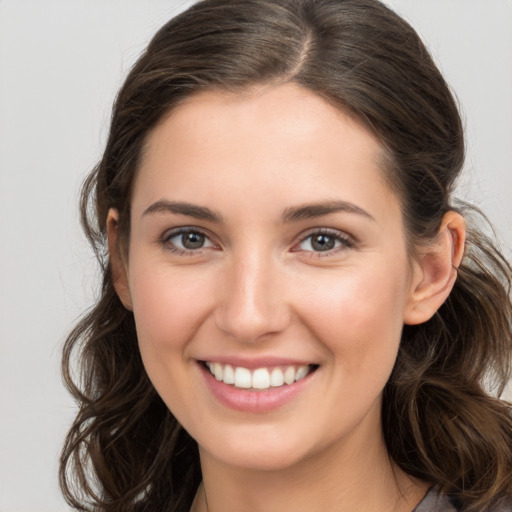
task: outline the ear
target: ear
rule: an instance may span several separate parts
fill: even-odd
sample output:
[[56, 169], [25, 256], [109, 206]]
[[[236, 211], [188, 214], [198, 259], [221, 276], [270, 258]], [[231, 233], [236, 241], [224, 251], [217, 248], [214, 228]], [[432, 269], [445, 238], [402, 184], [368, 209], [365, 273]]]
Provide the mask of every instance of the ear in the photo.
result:
[[457, 278], [457, 270], [461, 262], [464, 253], [465, 235], [466, 231], [464, 218], [459, 214], [453, 211], [448, 211], [444, 216], [436, 238], [427, 247], [420, 249], [420, 253], [415, 259], [410, 292], [405, 310], [404, 319], [405, 324], [413, 325], [425, 322], [431, 318], [448, 297]]
[[127, 263], [121, 252], [119, 244], [119, 212], [115, 209], [111, 208], [108, 213], [106, 225], [107, 229], [109, 257], [112, 273], [113, 285], [119, 297], [125, 308], [131, 311], [133, 310], [131, 296], [128, 283], [127, 272]]

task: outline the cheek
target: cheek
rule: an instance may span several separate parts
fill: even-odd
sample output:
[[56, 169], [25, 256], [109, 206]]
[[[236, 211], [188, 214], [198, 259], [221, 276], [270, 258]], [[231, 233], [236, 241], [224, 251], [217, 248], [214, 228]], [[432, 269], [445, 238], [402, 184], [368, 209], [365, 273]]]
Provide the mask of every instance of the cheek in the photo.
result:
[[406, 284], [403, 271], [390, 265], [385, 271], [371, 266], [340, 273], [336, 276], [328, 276], [323, 283], [319, 282], [309, 288], [301, 303], [302, 316], [306, 319], [310, 329], [329, 351], [333, 357], [333, 364], [343, 366], [345, 375], [349, 374], [357, 378], [387, 380], [395, 361], [402, 331]]
[[131, 275], [130, 284], [134, 312], [140, 349], [149, 373], [152, 369], [148, 366], [154, 363], [160, 365], [172, 363], [173, 359], [165, 359], [165, 353], [180, 352], [180, 359], [185, 356], [186, 347], [210, 310], [208, 301], [210, 296], [206, 291], [207, 284], [198, 272], [192, 277], [189, 270], [181, 271], [173, 271], [169, 267], [158, 270], [159, 266], [155, 264], [153, 268], [140, 267]]
[[[185, 385], [196, 372], [195, 363], [189, 356], [194, 337], [210, 310], [210, 294], [205, 292], [209, 283], [199, 276], [192, 277], [187, 271], [176, 271], [165, 267], [157, 271], [158, 265], [148, 266], [137, 267], [130, 277], [130, 284], [132, 292], [132, 301], [140, 353], [148, 376], [160, 396], [167, 406], [185, 427], [195, 420], [190, 415], [190, 403], [197, 403], [201, 397], [196, 394], [197, 390], [192, 386]], [[201, 417], [202, 411], [194, 411], [194, 417]]]

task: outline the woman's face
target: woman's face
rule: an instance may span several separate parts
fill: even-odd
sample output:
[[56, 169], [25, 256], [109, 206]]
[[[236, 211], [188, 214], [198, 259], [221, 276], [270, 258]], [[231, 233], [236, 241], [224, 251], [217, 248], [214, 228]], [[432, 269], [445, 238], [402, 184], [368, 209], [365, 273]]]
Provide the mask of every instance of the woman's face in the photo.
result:
[[134, 312], [141, 353], [147, 373], [164, 402], [199, 444], [201, 452], [223, 463], [249, 468], [282, 469], [314, 455], [350, 448], [380, 435], [381, 394], [396, 359], [402, 327], [408, 311], [414, 279], [410, 274], [399, 201], [386, 184], [379, 166], [380, 144], [365, 128], [311, 92], [291, 83], [237, 95], [212, 91], [196, 94], [171, 113], [150, 135], [133, 193], [130, 241], [126, 268], [127, 288], [117, 284], [124, 302]]

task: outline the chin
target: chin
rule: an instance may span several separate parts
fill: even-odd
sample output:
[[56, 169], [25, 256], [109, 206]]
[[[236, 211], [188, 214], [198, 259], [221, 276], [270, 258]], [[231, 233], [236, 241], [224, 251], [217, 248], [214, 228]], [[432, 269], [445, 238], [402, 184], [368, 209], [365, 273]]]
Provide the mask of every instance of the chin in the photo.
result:
[[221, 454], [211, 454], [215, 457], [221, 460], [224, 464], [234, 467], [246, 470], [259, 471], [283, 471], [291, 468], [299, 464], [303, 457], [294, 451], [293, 453], [280, 451], [279, 453], [259, 450], [255, 446], [255, 449], [235, 452], [228, 451]]
[[233, 433], [212, 443], [211, 441], [199, 446], [202, 456], [211, 457], [225, 465], [247, 470], [262, 471], [283, 471], [299, 465], [303, 461], [309, 458], [315, 453], [321, 451], [321, 447], [312, 447], [308, 450], [306, 436], [297, 432], [295, 436], [291, 435], [284, 436], [276, 432], [269, 434], [264, 428], [262, 432], [256, 433], [253, 426], [252, 433]]

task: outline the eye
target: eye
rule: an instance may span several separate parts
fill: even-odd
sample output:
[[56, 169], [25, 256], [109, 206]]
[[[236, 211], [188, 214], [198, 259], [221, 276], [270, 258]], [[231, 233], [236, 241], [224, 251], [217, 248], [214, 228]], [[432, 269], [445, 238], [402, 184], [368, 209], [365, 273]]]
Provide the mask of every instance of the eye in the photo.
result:
[[298, 245], [298, 250], [310, 252], [322, 253], [335, 252], [339, 249], [353, 247], [353, 242], [349, 237], [336, 231], [326, 230], [322, 230], [310, 234], [301, 241]]
[[180, 228], [182, 229], [170, 231], [163, 236], [163, 243], [166, 247], [175, 252], [182, 253], [198, 252], [203, 249], [215, 246], [211, 240], [202, 232], [198, 230], [190, 228]]

